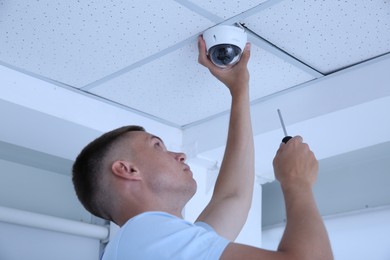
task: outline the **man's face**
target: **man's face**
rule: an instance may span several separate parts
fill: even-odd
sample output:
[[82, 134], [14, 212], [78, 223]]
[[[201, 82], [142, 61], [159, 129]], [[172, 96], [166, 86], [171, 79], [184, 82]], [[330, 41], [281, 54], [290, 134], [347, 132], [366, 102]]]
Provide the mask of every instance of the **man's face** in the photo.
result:
[[158, 137], [142, 131], [128, 132], [132, 152], [133, 151], [131, 156], [136, 166], [140, 171], [142, 175], [142, 179], [149, 188], [158, 195], [171, 195], [178, 196], [182, 195], [187, 201], [193, 196], [196, 190], [196, 183], [193, 178], [192, 173], [189, 167], [185, 162], [186, 157], [185, 154], [168, 151], [165, 146], [162, 140]]

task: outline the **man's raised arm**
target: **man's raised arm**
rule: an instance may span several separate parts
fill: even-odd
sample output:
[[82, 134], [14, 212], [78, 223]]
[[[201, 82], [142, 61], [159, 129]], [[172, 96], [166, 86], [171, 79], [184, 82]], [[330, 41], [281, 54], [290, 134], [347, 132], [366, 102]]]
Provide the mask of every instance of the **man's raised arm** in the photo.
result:
[[238, 64], [229, 69], [221, 69], [212, 64], [206, 55], [206, 48], [203, 40], [200, 36], [198, 43], [199, 47], [199, 63], [207, 67], [214, 76], [227, 86], [231, 94], [232, 98], [229, 128], [226, 149], [211, 201], [200, 215], [197, 221], [202, 221], [207, 223], [213, 227], [220, 235], [230, 240], [234, 240], [241, 230], [246, 221], [251, 204], [253, 192], [254, 180], [254, 151], [253, 136], [250, 115], [249, 88], [249, 73], [247, 67], [250, 54], [250, 45], [247, 44], [240, 60]]

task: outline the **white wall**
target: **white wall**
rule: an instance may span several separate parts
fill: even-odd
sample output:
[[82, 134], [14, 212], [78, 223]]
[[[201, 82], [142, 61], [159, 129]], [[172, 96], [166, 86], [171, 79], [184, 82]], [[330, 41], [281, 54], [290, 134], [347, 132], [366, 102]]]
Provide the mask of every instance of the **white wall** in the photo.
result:
[[[218, 169], [211, 166], [209, 169], [198, 165], [194, 163], [189, 162], [189, 164], [193, 173], [198, 186], [197, 192], [193, 198], [189, 202], [185, 208], [184, 217], [188, 220], [194, 222], [209, 201], [212, 195], [213, 189], [218, 171]], [[260, 247], [261, 243], [261, 199], [262, 201], [261, 185], [255, 183], [254, 196], [251, 209], [246, 223], [236, 241], [236, 242], [254, 246]]]
[[0, 259], [3, 260], [68, 260], [99, 260], [99, 253], [100, 241], [96, 239], [50, 231], [0, 222]]
[[[30, 212], [53, 216], [68, 220], [87, 222], [91, 222], [91, 215], [81, 206], [76, 197], [70, 176], [60, 174], [0, 159], [0, 206], [22, 210]], [[22, 260], [26, 259], [33, 260], [99, 260], [99, 255], [100, 243], [99, 239], [90, 238], [83, 236], [79, 236], [24, 226], [12, 224], [0, 221], [0, 260]]]
[[2, 206], [24, 210], [78, 221], [91, 222], [91, 214], [85, 210], [77, 199], [70, 176], [60, 174], [0, 159], [0, 206]]
[[[329, 234], [334, 254], [335, 260], [366, 260], [370, 259], [377, 260], [390, 260], [390, 206], [382, 207], [326, 217], [324, 221]], [[264, 229], [262, 233], [263, 247], [272, 250], [276, 249], [281, 238], [284, 229], [283, 225], [282, 226]]]

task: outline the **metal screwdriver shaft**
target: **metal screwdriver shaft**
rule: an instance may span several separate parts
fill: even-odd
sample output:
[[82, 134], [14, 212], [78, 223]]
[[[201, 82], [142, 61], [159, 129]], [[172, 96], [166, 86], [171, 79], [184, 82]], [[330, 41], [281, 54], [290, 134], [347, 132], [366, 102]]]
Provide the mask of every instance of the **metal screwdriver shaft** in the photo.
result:
[[288, 136], [284, 122], [283, 118], [282, 117], [280, 109], [277, 109], [278, 114], [279, 116], [283, 131], [285, 136]]
[[283, 143], [286, 143], [293, 137], [289, 136], [288, 136], [286, 128], [284, 122], [283, 117], [282, 117], [280, 109], [277, 109], [278, 114], [279, 116], [283, 131], [285, 136], [282, 140]]

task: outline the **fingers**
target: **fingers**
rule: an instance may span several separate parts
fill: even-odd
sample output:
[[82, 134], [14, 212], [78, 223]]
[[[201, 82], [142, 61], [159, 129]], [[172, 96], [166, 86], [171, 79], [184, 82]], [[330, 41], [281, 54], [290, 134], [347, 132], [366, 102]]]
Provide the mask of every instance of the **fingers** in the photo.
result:
[[250, 57], [250, 53], [251, 45], [249, 42], [247, 42], [242, 54], [240, 62], [241, 62], [246, 66], [248, 62]]
[[298, 136], [294, 136], [289, 142], [291, 141], [299, 143], [303, 143], [303, 138], [301, 136], [297, 135]]
[[311, 153], [314, 155], [314, 154], [311, 150], [308, 144], [303, 142], [303, 138], [302, 137], [298, 135], [289, 140], [287, 143], [281, 143], [278, 150], [277, 151], [276, 156], [283, 154], [295, 153], [295, 152], [300, 150], [301, 151], [306, 154]]
[[299, 143], [303, 143], [303, 138], [301, 136], [297, 135], [298, 136], [295, 136], [292, 138], [286, 143], [281, 142], [280, 145], [279, 149], [287, 145], [287, 144], [294, 143], [298, 144]]
[[276, 155], [277, 155], [283, 152], [290, 147], [294, 147], [298, 145], [303, 143], [303, 138], [301, 136], [297, 135], [290, 139], [287, 143], [281, 142], [279, 147], [276, 153]]
[[247, 42], [240, 58], [239, 62], [232, 67], [232, 69], [236, 68], [237, 66], [237, 70], [246, 69], [247, 67], [248, 62], [250, 57], [250, 53], [251, 45], [249, 42]]
[[296, 136], [291, 139], [285, 144], [281, 143], [273, 162], [274, 169], [276, 178], [285, 186], [290, 184], [299, 182], [304, 183], [314, 184], [318, 171], [318, 162], [314, 154], [310, 149], [309, 145], [303, 142], [303, 138], [300, 136]]
[[203, 41], [203, 38], [201, 34], [198, 38], [198, 62], [202, 65], [208, 68], [209, 68], [213, 65], [209, 59], [208, 60], [206, 46], [204, 39]]

